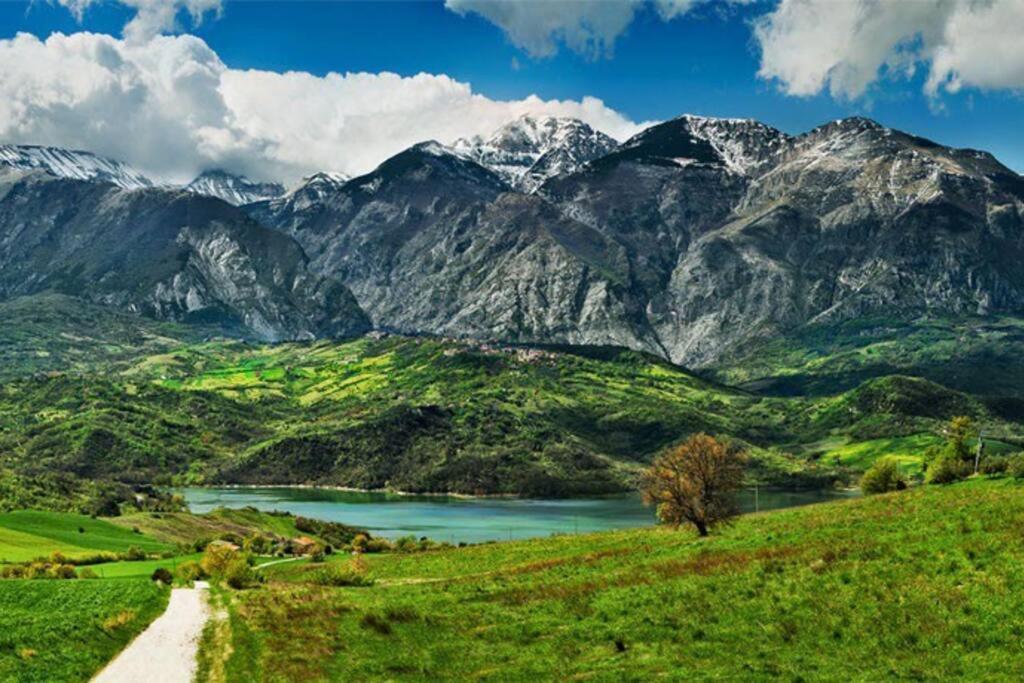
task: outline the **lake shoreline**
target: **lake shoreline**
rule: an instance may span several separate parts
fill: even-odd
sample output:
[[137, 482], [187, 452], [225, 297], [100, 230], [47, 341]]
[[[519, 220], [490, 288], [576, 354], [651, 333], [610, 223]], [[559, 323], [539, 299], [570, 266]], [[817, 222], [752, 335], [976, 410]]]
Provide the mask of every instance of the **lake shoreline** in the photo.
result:
[[380, 494], [407, 497], [420, 497], [451, 498], [471, 500], [509, 500], [566, 501], [588, 499], [614, 498], [635, 495], [637, 491], [625, 490], [620, 492], [589, 494], [574, 496], [542, 497], [533, 497], [510, 493], [471, 494], [452, 492], [418, 492], [381, 488], [372, 489], [334, 485], [304, 484], [190, 484], [182, 486], [163, 487], [171, 490], [190, 489], [281, 489], [334, 491], [354, 493]]

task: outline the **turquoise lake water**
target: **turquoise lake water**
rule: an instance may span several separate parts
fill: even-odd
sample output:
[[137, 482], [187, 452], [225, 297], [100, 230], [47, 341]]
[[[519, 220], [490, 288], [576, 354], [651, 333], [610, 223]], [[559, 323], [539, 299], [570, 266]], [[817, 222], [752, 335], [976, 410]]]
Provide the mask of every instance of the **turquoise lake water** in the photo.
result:
[[[402, 495], [376, 492], [358, 492], [302, 488], [190, 488], [181, 490], [191, 510], [202, 513], [218, 507], [237, 508], [251, 506], [265, 511], [280, 510], [308, 517], [340, 522], [366, 529], [376, 535], [389, 538], [411, 535], [426, 536], [438, 541], [473, 543], [492, 540], [505, 540], [646, 526], [655, 524], [653, 510], [644, 506], [637, 495], [557, 500]], [[745, 511], [776, 509], [850, 497], [852, 493], [831, 491], [786, 491], [761, 489], [744, 491], [740, 504]]]

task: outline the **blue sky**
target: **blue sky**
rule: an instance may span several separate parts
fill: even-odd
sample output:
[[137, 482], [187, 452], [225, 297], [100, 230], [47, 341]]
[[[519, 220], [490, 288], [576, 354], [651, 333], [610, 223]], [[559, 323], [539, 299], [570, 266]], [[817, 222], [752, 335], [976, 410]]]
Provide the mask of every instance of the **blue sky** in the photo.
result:
[[[1024, 136], [1020, 135], [1022, 104], [1019, 89], [964, 87], [958, 92], [924, 93], [928, 65], [919, 65], [912, 76], [879, 77], [857, 96], [830, 93], [827, 85], [813, 95], [786, 94], [786, 83], [758, 77], [762, 51], [752, 32], [752, 22], [774, 9], [774, 1], [741, 6], [701, 4], [680, 17], [665, 21], [653, 5], [638, 6], [634, 20], [610, 42], [606, 55], [581, 55], [560, 41], [554, 56], [538, 57], [513, 42], [503, 27], [472, 11], [459, 14], [436, 2], [225, 2], [218, 17], [209, 14], [196, 26], [180, 11], [178, 27], [203, 40], [227, 67], [234, 70], [297, 71], [322, 76], [331, 72], [393, 72], [406, 77], [420, 73], [443, 74], [472, 87], [472, 91], [495, 100], [519, 100], [533, 94], [545, 100], [579, 100], [590, 95], [634, 122], [665, 119], [683, 113], [756, 118], [793, 134], [835, 118], [857, 114], [951, 145], [989, 149], [1014, 170], [1024, 170]], [[0, 39], [26, 31], [43, 40], [56, 30], [68, 34], [87, 31], [118, 36], [136, 10], [114, 2], [91, 2], [79, 22], [65, 7], [56, 4], [0, 2]]]

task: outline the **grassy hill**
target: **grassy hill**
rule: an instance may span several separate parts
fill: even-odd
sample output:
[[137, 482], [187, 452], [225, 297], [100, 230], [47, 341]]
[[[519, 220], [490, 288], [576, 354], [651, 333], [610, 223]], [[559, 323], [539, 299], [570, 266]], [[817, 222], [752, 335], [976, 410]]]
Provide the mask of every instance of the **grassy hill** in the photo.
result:
[[56, 512], [20, 510], [14, 512], [0, 513], [0, 562], [22, 562], [57, 552], [71, 558], [95, 555], [99, 553], [122, 553], [134, 546], [148, 553], [170, 551], [174, 546], [100, 519], [95, 519], [82, 515]]
[[752, 342], [721, 362], [708, 373], [720, 381], [769, 395], [792, 396], [832, 395], [855, 387], [872, 378], [896, 374], [917, 376], [956, 390], [988, 398], [1008, 411], [1007, 417], [1024, 416], [1020, 387], [1024, 384], [1024, 368], [1018, 360], [1024, 350], [1024, 319], [1002, 316], [906, 320], [877, 318], [865, 318], [834, 325], [811, 325], [791, 335]]
[[203, 646], [205, 666], [227, 680], [546, 680], [552, 676], [593, 680], [647, 680], [663, 676], [715, 680], [1019, 680], [1024, 674], [1024, 574], [1024, 546], [1018, 529], [1024, 520], [1024, 483], [1013, 480], [974, 480], [946, 487], [929, 486], [895, 494], [747, 516], [708, 539], [665, 528], [539, 539], [406, 555], [367, 556], [372, 587], [331, 588], [319, 584], [317, 566], [289, 564], [266, 568], [272, 580], [260, 589], [230, 594], [230, 628], [210, 632]]
[[0, 366], [0, 380], [46, 372], [82, 372], [107, 371], [140, 356], [172, 349], [189, 342], [201, 341], [207, 332], [200, 328], [156, 321], [129, 314], [64, 295], [46, 293], [0, 302], [0, 356], [5, 360]]
[[[989, 444], [1011, 450], [1024, 448], [1024, 413], [1017, 415], [1003, 384], [947, 383], [1003, 347], [1017, 349], [1013, 320], [973, 323], [959, 353], [953, 323], [907, 327], [842, 327], [834, 338], [813, 329], [800, 339], [777, 340], [707, 379], [651, 356], [616, 348], [570, 347], [529, 348], [426, 338], [392, 337], [270, 345], [190, 338], [179, 328], [144, 321], [96, 307], [80, 314], [66, 297], [34, 298], [4, 305], [14, 325], [1, 333], [21, 359], [0, 389], [0, 509], [39, 507], [86, 510], [93, 499], [127, 495], [104, 482], [204, 484], [231, 483], [317, 484], [432, 492], [511, 493], [539, 496], [596, 494], [630, 488], [637, 469], [662, 449], [698, 430], [730, 437], [744, 443], [752, 454], [751, 478], [771, 485], [822, 486], [851, 481], [881, 454], [899, 455], [909, 472], [919, 471], [925, 451], [939, 442], [942, 424], [954, 415], [969, 414], [985, 427]], [[39, 372], [61, 366], [65, 372]]]

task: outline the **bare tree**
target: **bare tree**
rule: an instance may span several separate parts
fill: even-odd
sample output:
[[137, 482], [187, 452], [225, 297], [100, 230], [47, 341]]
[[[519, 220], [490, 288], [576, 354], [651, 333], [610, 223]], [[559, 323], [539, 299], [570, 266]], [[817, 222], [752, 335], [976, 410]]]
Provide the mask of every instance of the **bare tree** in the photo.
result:
[[678, 446], [657, 457], [642, 476], [641, 491], [645, 504], [656, 505], [657, 515], [660, 521], [677, 527], [684, 522], [693, 524], [701, 536], [706, 536], [710, 527], [728, 520], [739, 512], [736, 494], [742, 485], [745, 456], [743, 452], [704, 433], [697, 433]]

